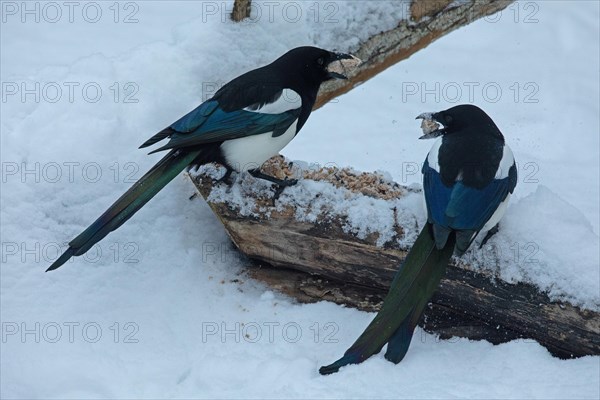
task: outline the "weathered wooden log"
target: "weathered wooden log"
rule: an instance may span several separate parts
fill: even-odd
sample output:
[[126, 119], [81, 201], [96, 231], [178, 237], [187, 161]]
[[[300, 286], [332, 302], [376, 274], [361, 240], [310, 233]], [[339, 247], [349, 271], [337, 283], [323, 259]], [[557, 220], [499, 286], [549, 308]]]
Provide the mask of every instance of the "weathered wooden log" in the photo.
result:
[[363, 61], [362, 65], [355, 69], [346, 81], [337, 80], [328, 82], [322, 85], [314, 109], [318, 108], [334, 98], [347, 92], [361, 83], [366, 81], [392, 65], [408, 57], [427, 46], [437, 39], [451, 32], [476, 20], [498, 12], [511, 4], [515, 0], [468, 0], [464, 1], [442, 0], [414, 0], [411, 2], [397, 1], [398, 7], [404, 7], [403, 14], [406, 18], [400, 21], [395, 28], [375, 35], [360, 43], [357, 49], [337, 49], [339, 50], [350, 51]]
[[235, 0], [234, 3], [232, 12], [230, 16], [233, 21], [239, 22], [246, 18], [249, 18], [251, 13], [251, 0]]
[[[410, 243], [401, 244], [401, 240], [390, 240], [382, 244], [378, 232], [357, 233], [348, 229], [348, 216], [323, 205], [333, 201], [324, 196], [324, 202], [319, 203], [319, 189], [339, 191], [358, 200], [380, 201], [419, 195], [415, 191], [385, 180], [381, 176], [331, 168], [315, 170], [294, 171], [280, 158], [274, 158], [262, 169], [280, 178], [293, 176], [302, 178], [300, 184], [286, 190], [280, 199], [273, 203], [271, 186], [248, 176], [239, 176], [233, 186], [214, 182], [219, 175], [214, 167], [204, 167], [198, 175], [190, 175], [198, 190], [224, 225], [232, 241], [242, 253], [257, 262], [247, 270], [251, 276], [303, 302], [326, 300], [370, 311], [377, 310], [396, 271], [410, 247]], [[446, 274], [427, 311], [421, 324], [427, 331], [439, 334], [441, 338], [462, 337], [478, 340], [484, 339], [496, 344], [519, 338], [536, 340], [556, 356], [566, 358], [600, 354], [600, 313], [580, 308], [565, 302], [553, 301], [532, 284], [524, 283], [513, 284], [502, 281], [484, 271], [471, 269], [467, 263], [449, 265]], [[415, 238], [419, 227], [411, 218], [397, 218], [393, 215], [391, 231], [399, 238]], [[324, 185], [315, 189], [310, 182]]]

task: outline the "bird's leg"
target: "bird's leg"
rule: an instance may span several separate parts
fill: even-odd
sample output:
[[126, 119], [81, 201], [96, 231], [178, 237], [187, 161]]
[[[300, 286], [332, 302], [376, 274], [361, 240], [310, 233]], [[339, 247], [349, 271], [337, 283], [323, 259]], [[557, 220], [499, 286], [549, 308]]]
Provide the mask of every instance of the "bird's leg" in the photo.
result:
[[286, 187], [292, 186], [298, 183], [298, 179], [290, 179], [286, 178], [282, 180], [263, 173], [258, 168], [248, 171], [253, 177], [266, 180], [273, 183], [278, 186], [277, 187], [273, 198], [273, 202], [278, 199], [281, 194]]
[[258, 169], [254, 169], [249, 171], [252, 176], [256, 178], [263, 179], [283, 187], [292, 186], [298, 183], [298, 179], [288, 179], [287, 177], [283, 180], [263, 173]]
[[481, 243], [479, 247], [480, 249], [487, 243], [489, 239], [499, 231], [499, 223], [498, 223], [491, 229], [486, 233], [486, 235]]

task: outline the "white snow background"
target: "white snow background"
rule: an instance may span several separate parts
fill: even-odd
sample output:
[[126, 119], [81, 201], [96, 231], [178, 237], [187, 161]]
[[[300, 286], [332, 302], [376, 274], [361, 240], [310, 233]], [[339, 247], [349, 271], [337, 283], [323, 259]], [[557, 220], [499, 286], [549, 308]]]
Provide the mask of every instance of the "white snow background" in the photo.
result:
[[[266, 63], [294, 46], [310, 44], [347, 50], [370, 34], [390, 28], [406, 10], [385, 2], [288, 2], [256, 3], [253, 22], [234, 25], [226, 20], [232, 2], [155, 1], [78, 3], [71, 17], [64, 3], [56, 3], [61, 14], [39, 2], [27, 3], [34, 14], [23, 13], [21, 2], [1, 2], [1, 126], [2, 187], [0, 213], [2, 220], [0, 398], [600, 398], [600, 357], [558, 360], [535, 342], [521, 340], [497, 346], [463, 339], [440, 341], [418, 329], [406, 359], [397, 366], [384, 360], [382, 354], [328, 377], [319, 376], [317, 368], [338, 358], [374, 316], [328, 303], [301, 305], [243, 276], [244, 258], [233, 249], [220, 223], [202, 200], [188, 201], [195, 188], [184, 176], [177, 178], [131, 220], [106, 238], [88, 257], [79, 257], [52, 274], [43, 272], [65, 246], [161, 157], [137, 149], [140, 143], [199, 104], [217, 86], [247, 70]], [[592, 1], [519, 2], [500, 14], [459, 29], [312, 114], [301, 133], [283, 152], [288, 158], [371, 171], [385, 170], [399, 183], [416, 184], [421, 180], [414, 167], [424, 159], [432, 141], [421, 141], [416, 114], [473, 102], [488, 112], [502, 130], [519, 163], [519, 182], [497, 240], [513, 240], [520, 253], [516, 268], [499, 271], [504, 280], [527, 280], [582, 307], [598, 309], [599, 287], [599, 3]], [[533, 263], [527, 252], [537, 248]], [[33, 91], [22, 96], [22, 84]]]

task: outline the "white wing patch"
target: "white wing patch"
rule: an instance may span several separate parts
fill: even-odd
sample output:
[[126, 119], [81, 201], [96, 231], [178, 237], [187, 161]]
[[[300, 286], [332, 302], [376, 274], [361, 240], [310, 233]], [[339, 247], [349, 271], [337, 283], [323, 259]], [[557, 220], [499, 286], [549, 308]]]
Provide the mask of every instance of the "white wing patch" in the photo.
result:
[[282, 135], [275, 137], [272, 136], [272, 132], [268, 132], [261, 134], [226, 141], [220, 146], [228, 165], [238, 172], [250, 170], [258, 168], [267, 160], [277, 154], [293, 139], [296, 133], [297, 119]]
[[508, 177], [510, 169], [515, 162], [513, 154], [509, 146], [504, 144], [503, 151], [503, 156], [501, 160], [497, 171], [494, 179], [503, 179]]
[[500, 203], [498, 207], [490, 218], [485, 224], [481, 231], [484, 232], [488, 231], [494, 227], [502, 218], [506, 211], [511, 195], [508, 193], [504, 201]]
[[258, 112], [266, 114], [279, 114], [283, 112], [300, 108], [302, 105], [302, 101], [300, 96], [298, 93], [291, 89], [286, 88], [285, 90], [284, 88], [280, 97], [272, 103], [268, 103], [259, 108], [252, 109], [248, 107], [243, 110], [253, 112]]
[[442, 144], [442, 141], [443, 137], [439, 137], [434, 143], [429, 153], [428, 154], [427, 159], [429, 166], [439, 173], [440, 172], [439, 161], [439, 151]]

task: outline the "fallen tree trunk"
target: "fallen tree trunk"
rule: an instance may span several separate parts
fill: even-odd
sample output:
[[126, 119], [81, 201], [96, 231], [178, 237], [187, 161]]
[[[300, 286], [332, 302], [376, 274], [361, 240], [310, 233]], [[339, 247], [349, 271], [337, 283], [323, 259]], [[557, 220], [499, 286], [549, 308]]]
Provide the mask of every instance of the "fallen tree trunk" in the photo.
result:
[[[242, 253], [257, 262], [247, 270], [251, 276], [303, 302], [326, 300], [370, 311], [378, 309], [396, 271], [411, 245], [402, 246], [397, 239], [378, 244], [381, 235], [373, 232], [361, 236], [346, 229], [348, 216], [324, 207], [317, 208], [319, 193], [310, 192], [309, 179], [349, 193], [359, 199], [396, 199], [417, 193], [374, 174], [360, 174], [334, 168], [295, 172], [278, 157], [262, 169], [280, 178], [294, 176], [304, 178], [298, 186], [288, 189], [294, 194], [285, 194], [273, 205], [271, 186], [249, 177], [238, 179], [233, 187], [213, 182], [219, 175], [212, 166], [192, 178], [198, 190], [224, 225], [232, 241]], [[579, 308], [569, 303], [553, 301], [533, 285], [525, 283], [510, 284], [483, 272], [470, 269], [469, 265], [456, 263], [448, 266], [446, 275], [425, 314], [421, 325], [425, 330], [439, 334], [441, 338], [462, 337], [478, 340], [484, 339], [496, 344], [519, 338], [536, 340], [556, 356], [566, 358], [600, 354], [600, 313]], [[399, 238], [418, 234], [418, 226], [411, 222], [403, 226], [395, 221], [392, 230]], [[314, 214], [313, 222], [297, 216], [308, 212]], [[324, 204], [335, 202], [324, 195]], [[308, 203], [302, 203], [305, 198], [314, 198]]]
[[363, 64], [353, 71], [348, 80], [344, 81], [337, 80], [328, 82], [322, 85], [314, 109], [318, 108], [334, 98], [345, 93], [396, 63], [409, 57], [416, 52], [427, 46], [437, 39], [451, 32], [476, 20], [490, 15], [502, 10], [515, 0], [468, 0], [464, 1], [444, 0], [414, 0], [410, 2], [398, 1], [398, 7], [405, 7], [403, 13], [406, 17], [393, 29], [376, 34], [359, 44], [358, 49], [337, 49], [350, 51], [362, 60]]

